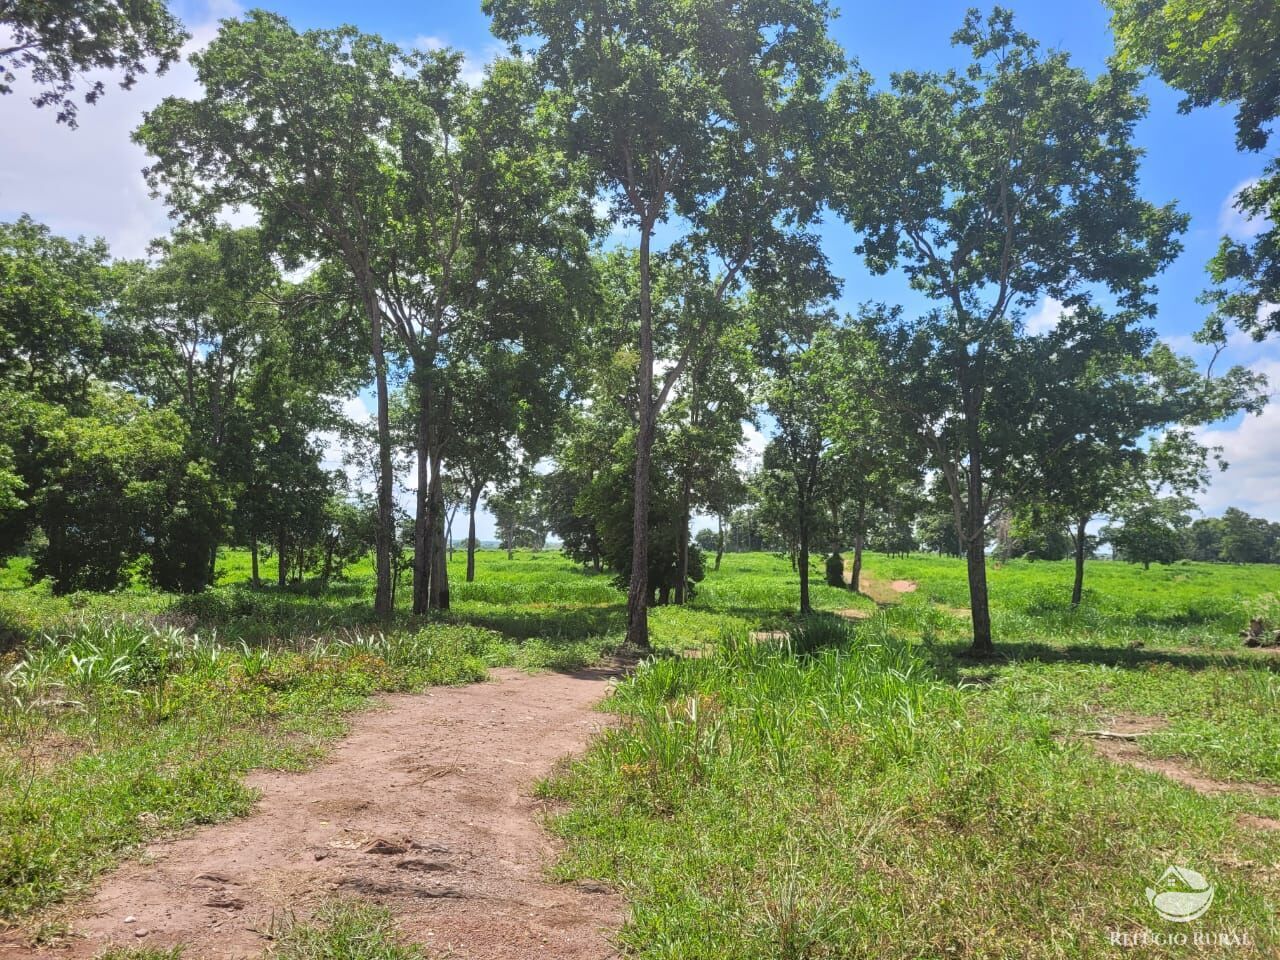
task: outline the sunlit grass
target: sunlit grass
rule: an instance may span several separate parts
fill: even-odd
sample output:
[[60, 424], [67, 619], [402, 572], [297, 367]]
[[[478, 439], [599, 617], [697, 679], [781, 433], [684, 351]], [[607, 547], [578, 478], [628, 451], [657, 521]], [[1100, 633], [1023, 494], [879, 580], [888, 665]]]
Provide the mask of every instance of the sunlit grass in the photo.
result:
[[[1079, 613], [1069, 611], [1069, 565], [1013, 564], [992, 573], [999, 659], [978, 665], [958, 657], [969, 641], [963, 564], [952, 559], [871, 557], [872, 577], [918, 579], [922, 588], [866, 622], [820, 619], [786, 643], [753, 641], [740, 629], [726, 632], [714, 657], [655, 660], [618, 689], [610, 705], [630, 720], [544, 788], [564, 805], [554, 827], [570, 842], [560, 875], [602, 879], [617, 885], [633, 904], [622, 942], [640, 957], [1094, 957], [1114, 955], [1110, 931], [1171, 930], [1146, 904], [1145, 891], [1172, 862], [1198, 867], [1218, 886], [1211, 928], [1245, 931], [1250, 939], [1230, 955], [1270, 957], [1279, 943], [1280, 834], [1238, 819], [1243, 814], [1280, 817], [1280, 800], [1243, 793], [1203, 796], [1166, 778], [1100, 760], [1080, 736], [1119, 715], [1161, 717], [1168, 726], [1143, 740], [1143, 749], [1215, 776], [1280, 784], [1279, 660], [1230, 648], [1246, 614], [1280, 579], [1275, 568], [1152, 569], [1091, 563], [1094, 590]], [[1127, 949], [1126, 956], [1166, 956], [1165, 947]]]
[[[1246, 794], [1200, 795], [1165, 778], [1096, 758], [1083, 735], [1126, 715], [1161, 721], [1140, 748], [1217, 779], [1280, 785], [1280, 657], [1243, 648], [1236, 635], [1250, 615], [1276, 607], [1280, 568], [1186, 564], [1151, 568], [1091, 561], [1084, 604], [1070, 609], [1071, 564], [1013, 562], [990, 570], [998, 658], [978, 663], [959, 656], [969, 642], [964, 564], [940, 557], [866, 558], [869, 578], [917, 580], [916, 593], [877, 592], [889, 605], [824, 584], [818, 557], [810, 573], [816, 616], [797, 622], [798, 575], [785, 556], [728, 553], [687, 604], [650, 611], [655, 653], [609, 703], [629, 719], [543, 790], [563, 803], [555, 827], [570, 841], [559, 874], [600, 878], [620, 886], [632, 903], [622, 942], [640, 957], [1087, 957], [1112, 955], [1106, 931], [1158, 926], [1142, 894], [1169, 862], [1196, 867], [1218, 884], [1213, 923], [1250, 931], [1254, 944], [1231, 955], [1272, 956], [1277, 940], [1280, 834], [1250, 827], [1241, 815], [1280, 817], [1280, 800]], [[622, 641], [626, 598], [608, 574], [591, 574], [552, 551], [515, 554], [480, 551], [476, 583], [465, 584], [462, 552], [452, 559], [452, 611], [426, 621], [410, 616], [408, 576], [400, 584], [396, 616], [384, 624], [371, 617], [372, 571], [364, 562], [330, 585], [250, 589], [246, 553], [226, 551], [217, 588], [192, 598], [157, 595], [137, 586], [113, 595], [54, 597], [44, 585], [25, 586], [21, 562], [0, 570], [0, 620], [25, 647], [7, 658], [0, 741], [0, 907], [11, 917], [76, 891], [146, 838], [246, 811], [245, 771], [310, 763], [372, 693], [479, 679], [492, 664], [568, 670], [606, 655]], [[293, 956], [392, 937], [384, 918], [356, 903], [294, 930]]]

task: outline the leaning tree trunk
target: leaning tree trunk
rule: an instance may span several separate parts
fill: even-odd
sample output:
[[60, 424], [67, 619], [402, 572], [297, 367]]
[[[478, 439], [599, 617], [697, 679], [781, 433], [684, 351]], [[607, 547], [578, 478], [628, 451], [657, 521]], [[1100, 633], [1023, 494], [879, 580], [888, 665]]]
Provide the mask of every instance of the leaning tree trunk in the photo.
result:
[[470, 492], [466, 571], [466, 582], [473, 582], [475, 578], [476, 529], [476, 512], [481, 491], [481, 487], [473, 487]]
[[637, 382], [638, 396], [636, 454], [634, 466], [632, 550], [628, 596], [628, 618], [626, 638], [629, 645], [640, 650], [650, 650], [647, 618], [650, 593], [648, 585], [648, 519], [650, 492], [650, 473], [654, 432], [654, 411], [653, 380], [654, 350], [652, 336], [650, 254], [652, 223], [647, 219], [641, 223], [639, 258], [639, 337], [640, 355]]
[[1080, 518], [1077, 522], [1075, 537], [1075, 571], [1071, 603], [1073, 608], [1078, 607], [1082, 600], [1082, 595], [1085, 565], [1086, 543], [1086, 529], [1088, 518]]

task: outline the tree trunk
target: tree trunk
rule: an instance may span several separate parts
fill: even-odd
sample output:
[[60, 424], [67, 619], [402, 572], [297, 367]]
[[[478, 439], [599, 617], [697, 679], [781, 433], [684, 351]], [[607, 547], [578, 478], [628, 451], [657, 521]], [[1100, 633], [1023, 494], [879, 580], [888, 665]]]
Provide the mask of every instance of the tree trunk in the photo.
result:
[[277, 579], [278, 587], [283, 588], [287, 585], [288, 561], [287, 538], [285, 530], [281, 528], [278, 534]]
[[714, 563], [714, 568], [717, 572], [720, 569], [722, 557], [724, 552], [725, 544], [723, 525], [723, 517], [717, 514], [717, 550]]
[[432, 507], [433, 525], [431, 583], [429, 602], [432, 608], [443, 611], [450, 609], [450, 594], [448, 580], [446, 539], [446, 510], [444, 500], [441, 453], [438, 449], [433, 458], [432, 469]]
[[256, 588], [260, 585], [259, 556], [259, 546], [256, 532], [251, 538], [251, 585]]
[[476, 512], [482, 487], [478, 486], [473, 486], [470, 493], [466, 572], [466, 582], [473, 582], [475, 578], [476, 528]]
[[415, 435], [416, 457], [416, 474], [412, 610], [415, 615], [425, 615], [430, 608], [431, 584], [431, 486], [433, 479], [429, 469], [431, 453], [430, 448], [431, 392], [430, 375], [424, 363], [415, 359], [415, 375], [418, 399]]
[[797, 560], [800, 584], [800, 614], [803, 618], [811, 614], [809, 577], [809, 530], [807, 497], [802, 492], [798, 499], [798, 518], [799, 544]]
[[982, 537], [974, 537], [968, 542], [967, 553], [968, 576], [973, 624], [973, 643], [971, 651], [974, 655], [987, 656], [994, 653], [988, 602], [984, 543]]
[[430, 455], [430, 481], [428, 494], [427, 529], [427, 592], [426, 601], [427, 609], [448, 610], [450, 603], [444, 533], [445, 509], [443, 493], [442, 454], [438, 444], [433, 436], [433, 448]]
[[646, 217], [641, 223], [639, 257], [639, 339], [640, 355], [637, 381], [638, 395], [636, 454], [634, 466], [632, 551], [628, 595], [628, 619], [626, 641], [638, 650], [650, 650], [648, 630], [648, 521], [651, 459], [654, 436], [654, 415], [653, 378], [654, 350], [652, 338], [650, 255], [652, 220]]
[[985, 372], [985, 351], [980, 346], [969, 367], [961, 371], [965, 436], [968, 456], [965, 489], [961, 492], [955, 464], [944, 471], [951, 494], [960, 549], [965, 551], [969, 585], [973, 640], [970, 655], [986, 657], [994, 654], [986, 573], [986, 506], [984, 501], [981, 426]]
[[[981, 452], [974, 442], [969, 452], [968, 488], [965, 544], [972, 616], [973, 642], [970, 652], [977, 656], [988, 656], [994, 653], [990, 618], [985, 559], [985, 512], [982, 487]], [[976, 435], [976, 419], [970, 433]]]
[[394, 603], [391, 562], [392, 544], [395, 536], [393, 494], [394, 475], [392, 465], [387, 368], [383, 344], [381, 310], [366, 266], [362, 284], [366, 313], [370, 326], [371, 351], [375, 369], [378, 464], [377, 496], [378, 500], [378, 519], [375, 536], [376, 568], [375, 613], [382, 617], [391, 616]]
[[686, 586], [688, 581], [689, 561], [689, 542], [691, 483], [688, 469], [685, 469], [682, 482], [680, 508], [681, 512], [680, 539], [678, 546], [678, 560], [677, 565], [678, 577], [674, 593], [674, 601], [678, 606], [686, 603]]
[[863, 554], [865, 534], [865, 518], [866, 504], [865, 499], [859, 501], [858, 513], [856, 519], [856, 527], [854, 537], [854, 555], [849, 587], [853, 592], [860, 592], [860, 581], [863, 559]]
[[1071, 603], [1073, 608], [1078, 607], [1082, 600], [1082, 595], [1085, 564], [1086, 542], [1086, 528], [1088, 518], [1081, 518], [1077, 522], [1075, 541], [1075, 572]]

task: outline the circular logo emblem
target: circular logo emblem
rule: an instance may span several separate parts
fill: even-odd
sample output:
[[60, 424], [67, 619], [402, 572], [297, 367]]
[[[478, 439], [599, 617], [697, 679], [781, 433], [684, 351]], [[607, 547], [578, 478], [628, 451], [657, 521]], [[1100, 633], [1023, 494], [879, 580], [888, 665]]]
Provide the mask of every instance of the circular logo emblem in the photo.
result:
[[1214, 897], [1214, 887], [1199, 873], [1186, 867], [1168, 867], [1154, 888], [1146, 887], [1146, 895], [1149, 903], [1163, 919], [1173, 922], [1185, 923], [1199, 918], [1209, 909]]

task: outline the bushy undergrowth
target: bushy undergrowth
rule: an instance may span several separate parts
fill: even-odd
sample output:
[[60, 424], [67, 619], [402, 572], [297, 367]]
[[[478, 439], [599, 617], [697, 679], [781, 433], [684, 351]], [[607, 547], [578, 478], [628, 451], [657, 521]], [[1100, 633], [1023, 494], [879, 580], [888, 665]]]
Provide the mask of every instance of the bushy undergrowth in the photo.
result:
[[1049, 718], [1011, 702], [992, 701], [984, 685], [946, 682], [887, 616], [858, 627], [825, 621], [793, 631], [785, 643], [756, 643], [741, 634], [728, 636], [716, 657], [652, 661], [618, 689], [611, 705], [629, 719], [544, 788], [568, 807], [553, 823], [572, 843], [561, 874], [601, 878], [619, 885], [633, 905], [622, 939], [637, 957], [1080, 957], [1108, 955], [1110, 929], [1132, 930], [1148, 920], [1144, 892], [1169, 862], [1200, 864], [1219, 886], [1221, 924], [1253, 931], [1255, 946], [1236, 955], [1269, 956], [1277, 934], [1269, 864], [1280, 854], [1277, 839], [1234, 828], [1228, 802], [1195, 795], [1157, 777], [1139, 777], [1095, 759], [1080, 746], [1056, 739]]

